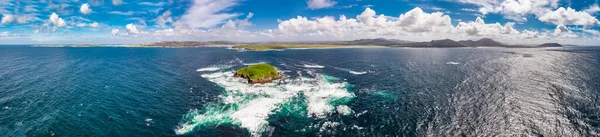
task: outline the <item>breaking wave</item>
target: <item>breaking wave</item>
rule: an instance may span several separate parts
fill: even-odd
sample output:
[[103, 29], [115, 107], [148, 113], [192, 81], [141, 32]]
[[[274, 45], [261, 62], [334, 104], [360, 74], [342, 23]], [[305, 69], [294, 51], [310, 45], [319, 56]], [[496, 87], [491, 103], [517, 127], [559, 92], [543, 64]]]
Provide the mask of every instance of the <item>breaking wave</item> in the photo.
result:
[[366, 74], [369, 72], [367, 71], [357, 71], [345, 68], [335, 67], [334, 67], [335, 69], [348, 72], [348, 73], [356, 75], [361, 75]]
[[451, 65], [457, 65], [461, 63], [457, 62], [446, 62], [446, 64]]
[[[313, 77], [307, 77], [299, 76], [295, 78], [288, 78], [277, 81], [273, 83], [257, 85], [249, 85], [244, 79], [232, 77], [234, 71], [223, 71], [213, 73], [201, 74], [202, 77], [221, 86], [224, 90], [218, 102], [201, 110], [195, 110], [189, 113], [184, 117], [185, 123], [182, 124], [174, 131], [179, 135], [190, 133], [197, 129], [208, 126], [211, 127], [222, 125], [227, 125], [238, 126], [247, 129], [254, 136], [260, 136], [264, 133], [270, 130], [269, 125], [268, 118], [282, 109], [293, 107], [299, 103], [304, 106], [305, 111], [293, 112], [308, 118], [325, 118], [330, 115], [334, 114], [349, 115], [353, 113], [352, 109], [346, 105], [356, 96], [348, 90], [350, 84], [343, 82], [338, 78], [323, 74], [315, 73]], [[299, 99], [303, 101], [293, 101]]]
[[313, 65], [309, 64], [303, 64], [302, 67], [309, 68], [325, 68], [325, 66], [318, 65], [316, 64], [311, 64]]
[[355, 71], [349, 71], [349, 73], [357, 75], [362, 75], [367, 73], [367, 71], [363, 71], [359, 72]]
[[195, 71], [202, 72], [209, 72], [218, 71], [218, 70], [231, 68], [231, 66], [216, 66], [212, 67], [207, 67], [198, 69]]

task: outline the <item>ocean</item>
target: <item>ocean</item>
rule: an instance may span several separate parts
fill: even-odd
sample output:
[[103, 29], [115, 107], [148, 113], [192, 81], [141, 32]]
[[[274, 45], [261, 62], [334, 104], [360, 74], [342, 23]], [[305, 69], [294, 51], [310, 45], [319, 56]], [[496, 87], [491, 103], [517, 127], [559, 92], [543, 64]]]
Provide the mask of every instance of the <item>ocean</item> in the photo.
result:
[[[53, 47], [11, 46], [4, 45], [0, 47], [0, 136], [14, 137], [29, 136], [142, 136], [351, 136], [600, 136], [600, 48], [591, 47], [539, 48], [524, 49], [516, 48], [368, 48], [291, 50], [258, 52], [252, 51], [242, 52], [225, 48], [195, 48]], [[286, 78], [271, 84], [247, 85], [243, 80], [230, 77], [236, 69], [259, 63], [266, 63], [276, 66]]]

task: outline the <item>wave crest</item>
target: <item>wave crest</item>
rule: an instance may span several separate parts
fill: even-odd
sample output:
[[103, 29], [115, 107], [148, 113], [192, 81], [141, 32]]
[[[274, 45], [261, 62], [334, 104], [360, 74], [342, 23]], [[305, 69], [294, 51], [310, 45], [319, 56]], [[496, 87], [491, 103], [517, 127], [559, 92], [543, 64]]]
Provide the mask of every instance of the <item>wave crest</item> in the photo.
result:
[[312, 64], [303, 64], [302, 68], [303, 67], [308, 68], [325, 68], [325, 66], [323, 66], [315, 64], [310, 65]]
[[223, 69], [227, 69], [231, 67], [232, 66], [211, 66], [213, 67], [208, 67], [202, 68], [195, 70], [198, 72], [210, 72], [217, 71]]

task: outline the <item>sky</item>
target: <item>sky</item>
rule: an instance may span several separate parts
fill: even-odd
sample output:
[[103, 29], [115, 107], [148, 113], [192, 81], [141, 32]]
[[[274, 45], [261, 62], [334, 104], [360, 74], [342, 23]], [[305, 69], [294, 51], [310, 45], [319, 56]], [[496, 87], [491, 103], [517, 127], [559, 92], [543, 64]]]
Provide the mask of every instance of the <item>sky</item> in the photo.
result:
[[538, 44], [552, 42], [581, 45], [600, 45], [600, 8], [597, 0], [0, 0], [0, 44], [106, 44], [139, 43], [166, 41], [211, 41], [268, 42], [332, 41], [374, 38], [384, 38], [414, 41], [427, 41], [441, 39], [460, 40], [490, 38], [509, 44]]

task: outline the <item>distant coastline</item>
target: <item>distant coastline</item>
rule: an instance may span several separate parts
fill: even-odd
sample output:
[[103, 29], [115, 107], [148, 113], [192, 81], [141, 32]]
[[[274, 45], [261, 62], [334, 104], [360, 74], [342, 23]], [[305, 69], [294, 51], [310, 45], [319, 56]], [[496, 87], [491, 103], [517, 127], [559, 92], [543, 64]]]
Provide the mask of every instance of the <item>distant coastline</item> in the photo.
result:
[[412, 48], [463, 48], [486, 47], [513, 48], [538, 48], [559, 47], [563, 47], [563, 45], [556, 43], [546, 43], [539, 45], [514, 45], [504, 44], [488, 38], [484, 38], [476, 41], [470, 40], [456, 41], [448, 39], [438, 40], [433, 40], [429, 42], [415, 42], [391, 39], [377, 38], [379, 39], [363, 39], [351, 41], [310, 42], [286, 42], [277, 43], [273, 42], [269, 43], [245, 43], [241, 42], [219, 41], [202, 42], [194, 41], [167, 41], [151, 43], [129, 44], [59, 44], [35, 45], [33, 46], [46, 47], [153, 47], [176, 48], [199, 47], [228, 47], [233, 49], [242, 50], [260, 51], [292, 49], [319, 49], [342, 48], [366, 48], [371, 47]]

